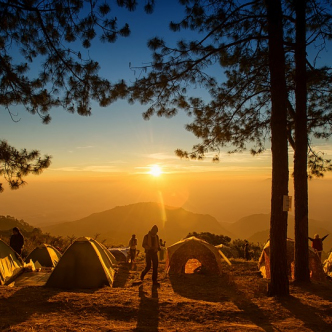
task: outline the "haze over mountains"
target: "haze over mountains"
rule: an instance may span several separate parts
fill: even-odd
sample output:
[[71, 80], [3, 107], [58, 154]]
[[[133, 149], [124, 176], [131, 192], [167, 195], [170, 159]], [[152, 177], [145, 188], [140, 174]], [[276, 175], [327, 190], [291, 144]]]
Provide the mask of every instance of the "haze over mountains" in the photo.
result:
[[[108, 243], [116, 245], [127, 245], [132, 234], [136, 234], [140, 244], [143, 237], [154, 224], [158, 225], [160, 238], [166, 240], [169, 245], [181, 239], [191, 232], [210, 232], [216, 234], [229, 236], [233, 240], [238, 238], [247, 239], [251, 242], [256, 242], [265, 243], [269, 236], [269, 214], [254, 214], [241, 219], [234, 223], [221, 223], [211, 215], [194, 213], [187, 211], [182, 208], [176, 208], [168, 206], [163, 207], [159, 204], [150, 202], [148, 203], [139, 203], [116, 207], [112, 209], [97, 213], [75, 221], [61, 223], [50, 226], [42, 227], [43, 231], [56, 235], [69, 236], [73, 235], [78, 236], [87, 236], [94, 237], [99, 234], [98, 239], [106, 239]], [[330, 223], [313, 220], [309, 220], [309, 237], [317, 233], [323, 236], [331, 232], [332, 228]], [[289, 222], [288, 237], [294, 238], [294, 217], [289, 214]], [[332, 233], [324, 242], [324, 249], [328, 251], [332, 246]]]
[[[256, 242], [265, 243], [269, 237], [269, 230], [270, 214], [255, 214], [242, 218], [234, 223], [226, 225], [223, 223], [222, 225], [229, 231], [236, 235], [240, 238], [245, 238], [252, 242]], [[324, 241], [324, 250], [328, 251], [332, 249], [332, 224], [327, 222], [324, 222], [312, 219], [309, 219], [309, 237], [314, 237], [314, 234], [318, 234], [322, 237], [326, 235], [331, 233]], [[288, 216], [288, 237], [294, 239], [294, 216], [290, 214]]]
[[53, 235], [62, 235], [89, 236], [93, 237], [100, 233], [100, 239], [105, 239], [110, 243], [127, 245], [132, 234], [136, 234], [140, 244], [143, 237], [151, 228], [154, 224], [158, 225], [160, 238], [167, 241], [167, 244], [171, 244], [183, 238], [190, 232], [196, 231], [201, 232], [205, 231], [217, 234], [222, 234], [232, 237], [232, 234], [228, 231], [212, 216], [194, 213], [185, 210], [181, 208], [175, 208], [167, 206], [163, 207], [157, 203], [138, 203], [129, 205], [116, 207], [110, 210], [94, 214], [76, 221], [62, 223], [51, 226], [43, 227], [43, 231], [49, 232]]

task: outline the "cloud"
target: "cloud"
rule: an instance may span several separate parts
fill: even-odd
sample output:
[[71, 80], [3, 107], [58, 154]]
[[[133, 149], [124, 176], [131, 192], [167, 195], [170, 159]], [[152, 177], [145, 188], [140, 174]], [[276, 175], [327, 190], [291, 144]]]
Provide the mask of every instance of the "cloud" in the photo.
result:
[[119, 169], [114, 166], [106, 165], [90, 165], [92, 166], [78, 167], [68, 167], [52, 168], [51, 170], [55, 171], [74, 172], [119, 172], [123, 171]]

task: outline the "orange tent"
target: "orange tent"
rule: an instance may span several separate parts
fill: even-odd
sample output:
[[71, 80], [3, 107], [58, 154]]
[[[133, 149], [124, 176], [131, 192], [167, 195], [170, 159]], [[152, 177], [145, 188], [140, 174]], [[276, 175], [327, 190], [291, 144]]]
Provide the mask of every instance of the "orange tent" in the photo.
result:
[[[308, 247], [309, 253], [309, 261], [310, 277], [314, 280], [320, 281], [325, 279], [325, 276], [321, 262], [319, 257], [314, 250], [310, 247]], [[270, 278], [270, 241], [268, 241], [264, 247], [261, 255], [259, 260], [258, 267], [262, 274], [263, 278]], [[291, 278], [294, 279], [294, 252], [295, 242], [291, 239], [287, 239], [287, 257], [288, 273]]]
[[182, 273], [188, 260], [195, 259], [199, 261], [206, 271], [215, 274], [222, 274], [222, 265], [221, 256], [217, 248], [203, 240], [199, 239], [195, 237], [191, 237], [182, 240], [178, 242], [167, 248], [166, 265], [166, 273]]

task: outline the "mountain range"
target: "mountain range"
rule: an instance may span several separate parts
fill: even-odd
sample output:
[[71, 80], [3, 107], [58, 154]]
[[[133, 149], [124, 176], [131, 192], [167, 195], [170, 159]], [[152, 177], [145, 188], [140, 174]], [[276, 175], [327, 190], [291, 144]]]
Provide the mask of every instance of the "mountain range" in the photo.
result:
[[[146, 203], [139, 203], [116, 207], [112, 209], [97, 213], [75, 221], [58, 223], [54, 225], [42, 227], [43, 232], [48, 232], [53, 235], [70, 236], [84, 236], [97, 237], [101, 240], [106, 240], [106, 242], [115, 245], [123, 245], [127, 246], [131, 235], [135, 233], [140, 245], [144, 235], [145, 235], [155, 223], [159, 229], [159, 237], [166, 241], [168, 246], [187, 236], [191, 232], [208, 232], [220, 235], [228, 236], [233, 240], [238, 238], [243, 239], [247, 239], [251, 242], [256, 242], [265, 243], [269, 236], [269, 222], [270, 218], [269, 214], [256, 214], [245, 217], [234, 223], [219, 222], [216, 218], [207, 214], [199, 214], [190, 212], [181, 208], [176, 208], [168, 206], [162, 206], [157, 203], [148, 202]], [[332, 226], [330, 223], [309, 219], [309, 236], [312, 237], [317, 233], [323, 236], [331, 232]], [[294, 238], [294, 217], [289, 215], [288, 237]], [[324, 247], [326, 251], [332, 248], [332, 234], [324, 242]]]
[[127, 245], [132, 234], [136, 234], [139, 244], [143, 237], [151, 228], [155, 224], [159, 227], [159, 237], [171, 244], [185, 237], [188, 233], [193, 231], [200, 232], [206, 231], [211, 233], [232, 236], [215, 218], [209, 215], [198, 214], [187, 211], [181, 208], [177, 208], [166, 206], [162, 207], [159, 203], [138, 203], [129, 205], [116, 207], [99, 213], [95, 213], [85, 218], [70, 222], [66, 222], [50, 226], [43, 227], [42, 230], [53, 235], [72, 236], [70, 235], [96, 237], [99, 233], [99, 239], [105, 239], [109, 243], [116, 245]]
[[[228, 225], [222, 224], [226, 229], [236, 235], [240, 238], [246, 238], [250, 242], [254, 242], [265, 243], [269, 237], [269, 232], [270, 214], [254, 214], [243, 218], [234, 223]], [[309, 237], [313, 238], [315, 234], [319, 234], [321, 238], [326, 235], [332, 233], [332, 223], [324, 222], [312, 219], [309, 219]], [[288, 237], [294, 239], [294, 216], [289, 213], [288, 220]], [[332, 246], [332, 234], [324, 240], [324, 246], [325, 250], [331, 250]]]

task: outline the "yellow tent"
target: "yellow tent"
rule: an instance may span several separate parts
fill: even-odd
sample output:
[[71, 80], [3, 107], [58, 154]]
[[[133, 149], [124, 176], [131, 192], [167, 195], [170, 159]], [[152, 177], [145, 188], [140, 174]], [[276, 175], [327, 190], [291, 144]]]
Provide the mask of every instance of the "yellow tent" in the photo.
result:
[[331, 252], [327, 259], [324, 262], [323, 268], [325, 273], [330, 277], [332, 277], [332, 252]]
[[1, 240], [0, 241], [0, 285], [4, 285], [9, 279], [13, 277], [18, 273], [23, 270], [23, 264], [20, 259], [18, 259], [14, 250]]
[[31, 259], [34, 263], [38, 265], [36, 262], [38, 262], [40, 266], [45, 267], [55, 267], [59, 261], [61, 257], [61, 253], [55, 248], [52, 246], [48, 244], [41, 244], [41, 245], [37, 247], [29, 254], [25, 260], [26, 263], [29, 263]]
[[[314, 280], [319, 280], [317, 281], [325, 280], [325, 277], [322, 265], [320, 261], [319, 257], [316, 253], [312, 248], [308, 246], [309, 256], [309, 261], [310, 277]], [[259, 260], [258, 267], [262, 274], [263, 278], [270, 278], [270, 242], [268, 241], [265, 245]], [[291, 278], [294, 279], [294, 252], [295, 242], [291, 239], [287, 239], [287, 257], [288, 273]]]
[[172, 273], [182, 273], [188, 260], [193, 259], [198, 260], [207, 272], [214, 274], [222, 274], [222, 265], [221, 256], [217, 248], [203, 240], [199, 239], [195, 237], [191, 237], [182, 240], [178, 242], [167, 248], [166, 265], [166, 272], [171, 274]]
[[70, 289], [76, 288], [98, 288], [106, 285], [110, 286], [113, 284], [114, 276], [114, 270], [110, 254], [104, 246], [95, 240], [87, 237], [81, 237], [74, 242], [65, 252], [51, 274], [46, 284], [46, 287], [50, 287]]

